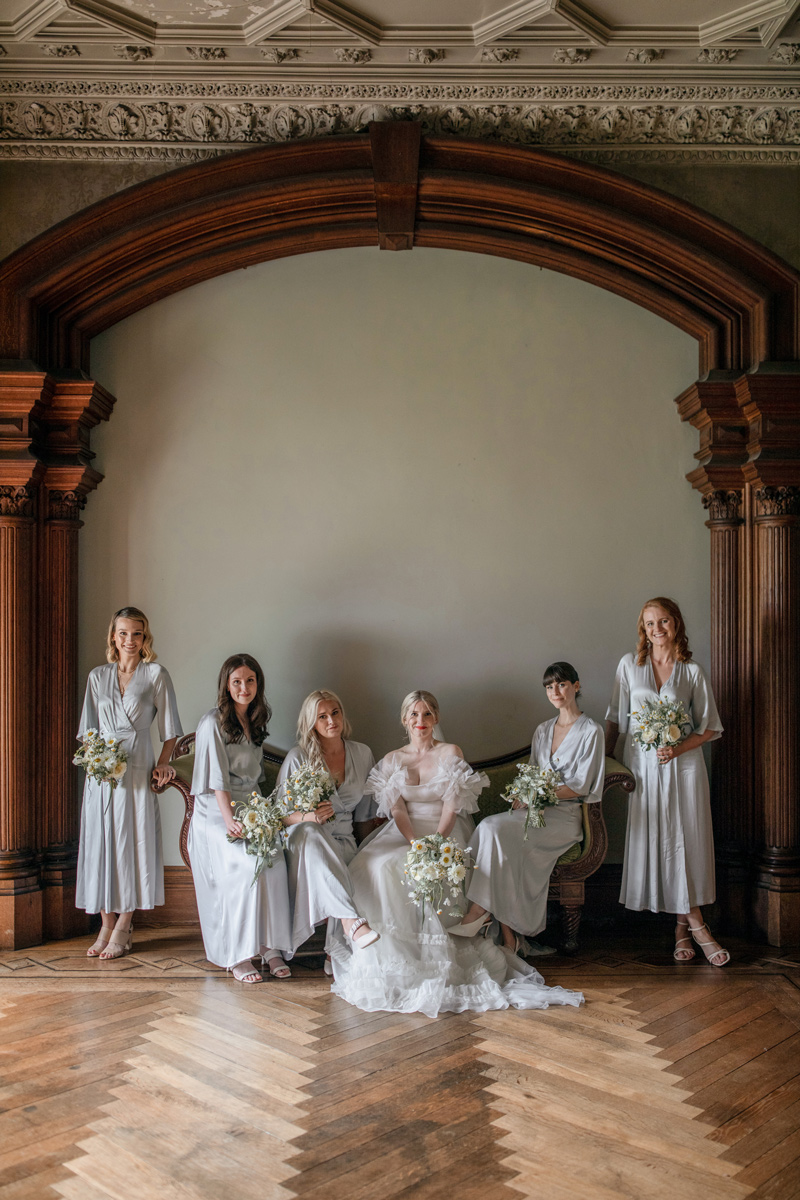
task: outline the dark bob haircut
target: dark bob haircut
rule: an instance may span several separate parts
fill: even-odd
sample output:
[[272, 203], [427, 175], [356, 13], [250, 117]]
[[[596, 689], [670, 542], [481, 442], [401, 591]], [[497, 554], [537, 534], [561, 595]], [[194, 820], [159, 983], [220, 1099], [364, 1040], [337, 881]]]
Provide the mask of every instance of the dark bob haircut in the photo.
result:
[[[546, 687], [552, 683], [560, 683], [569, 682], [574, 684], [579, 682], [579, 676], [577, 671], [569, 662], [563, 661], [559, 661], [549, 665], [544, 672], [543, 681], [543, 686]], [[579, 691], [576, 695], [580, 695]]]

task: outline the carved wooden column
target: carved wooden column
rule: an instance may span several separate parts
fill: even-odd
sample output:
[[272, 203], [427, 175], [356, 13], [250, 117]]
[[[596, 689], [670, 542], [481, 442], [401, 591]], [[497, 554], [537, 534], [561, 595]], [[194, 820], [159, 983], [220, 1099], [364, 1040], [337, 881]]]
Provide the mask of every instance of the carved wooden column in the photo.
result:
[[766, 363], [759, 371], [746, 376], [737, 384], [738, 401], [750, 427], [749, 461], [743, 472], [754, 488], [754, 594], [753, 598], [755, 771], [755, 790], [758, 842], [754, 914], [757, 932], [775, 946], [800, 942], [800, 670], [800, 397], [800, 368]]
[[37, 413], [41, 410], [46, 376], [25, 363], [19, 371], [14, 364], [2, 363], [0, 369], [0, 603], [0, 949], [35, 945], [41, 940], [42, 910], [37, 853], [34, 782], [31, 770], [36, 744], [38, 702], [35, 664], [37, 511], [39, 486], [43, 469], [34, 446]]
[[800, 686], [797, 679], [800, 666], [800, 487], [766, 487], [755, 490], [755, 538], [758, 603], [756, 618], [756, 791], [762, 824], [761, 849], [757, 859], [755, 914], [758, 931], [773, 945], [795, 944], [800, 938]]
[[753, 841], [752, 820], [752, 680], [743, 625], [747, 607], [744, 595], [743, 510], [743, 489], [716, 489], [703, 495], [703, 504], [709, 515], [711, 574], [711, 667], [712, 685], [725, 729], [723, 740], [713, 761], [712, 782], [712, 803], [718, 890], [718, 906], [724, 929], [746, 936], [750, 928], [750, 854]]
[[[30, 466], [28, 482], [0, 483], [0, 593], [3, 599], [0, 620], [0, 743], [3, 749], [0, 770], [0, 948], [18, 948], [41, 942], [42, 908], [36, 848], [34, 781], [31, 772], [35, 741], [35, 619], [34, 588], [37, 482]], [[11, 471], [2, 472], [6, 480]]]
[[45, 940], [74, 936], [86, 930], [87, 918], [74, 905], [80, 813], [79, 772], [72, 764], [79, 718], [78, 639], [79, 604], [78, 587], [78, 537], [88, 492], [96, 487], [102, 478], [90, 465], [89, 430], [110, 415], [114, 399], [94, 382], [75, 373], [49, 376], [53, 392], [43, 422], [47, 467], [43, 478], [39, 569], [41, 619], [39, 633], [41, 691], [49, 718], [44, 731], [46, 750], [41, 763], [41, 881], [43, 892], [43, 931]]
[[738, 406], [735, 388], [737, 372], [713, 372], [713, 376], [692, 386], [676, 400], [682, 419], [690, 422], [700, 433], [699, 465], [687, 478], [701, 493], [710, 532], [711, 584], [711, 681], [725, 731], [722, 740], [713, 747], [711, 790], [717, 872], [717, 913], [713, 916], [721, 930], [747, 935], [751, 926], [752, 772], [752, 675], [747, 634], [748, 599], [747, 542], [742, 467], [747, 457], [747, 422]]
[[77, 770], [71, 766], [77, 725], [77, 643], [78, 613], [77, 538], [81, 506], [102, 477], [90, 467], [89, 430], [112, 411], [113, 397], [78, 372], [46, 374], [29, 362], [0, 362], [0, 722], [0, 948], [20, 948], [40, 943], [46, 937], [67, 936], [83, 926], [73, 907], [78, 825]]

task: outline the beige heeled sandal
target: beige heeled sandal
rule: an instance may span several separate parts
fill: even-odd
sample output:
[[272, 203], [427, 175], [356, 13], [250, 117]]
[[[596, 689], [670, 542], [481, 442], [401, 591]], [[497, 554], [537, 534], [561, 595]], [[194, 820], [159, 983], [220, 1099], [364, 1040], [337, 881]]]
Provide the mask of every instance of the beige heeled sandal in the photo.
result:
[[[676, 938], [673, 957], [676, 962], [683, 963], [687, 963], [695, 959], [696, 955], [691, 936]], [[685, 929], [690, 932], [690, 928], [687, 922], [676, 921], [676, 927]], [[688, 946], [682, 946], [681, 943], [688, 943]]]
[[[719, 968], [723, 967], [730, 962], [730, 952], [718, 945], [706, 923], [704, 923], [700, 926], [695, 928], [690, 928], [690, 932], [697, 946], [701, 948], [706, 959], [710, 965]], [[710, 940], [704, 941], [699, 940], [697, 934], [704, 929], [710, 936]], [[710, 952], [705, 947], [717, 946], [717, 949]], [[722, 955], [723, 957], [721, 962], [712, 961]]]
[[102, 924], [98, 937], [94, 944], [86, 950], [86, 957], [99, 957], [108, 945], [115, 926], [111, 925]]
[[132, 937], [133, 925], [131, 924], [126, 930], [120, 930], [115, 927], [112, 932], [106, 947], [99, 956], [103, 960], [110, 960], [122, 957], [131, 952], [132, 948]]

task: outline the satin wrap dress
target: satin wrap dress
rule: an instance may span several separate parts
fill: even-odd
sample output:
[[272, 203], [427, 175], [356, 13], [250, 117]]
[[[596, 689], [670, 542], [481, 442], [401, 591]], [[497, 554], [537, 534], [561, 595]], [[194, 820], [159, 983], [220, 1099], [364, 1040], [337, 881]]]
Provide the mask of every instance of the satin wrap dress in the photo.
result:
[[331, 949], [334, 974], [333, 992], [363, 1011], [419, 1012], [434, 1018], [441, 1012], [480, 1011], [510, 1008], [545, 1008], [552, 1004], [580, 1005], [582, 994], [546, 986], [540, 974], [515, 955], [485, 938], [462, 939], [448, 935], [447, 927], [460, 921], [461, 912], [448, 905], [439, 916], [429, 905], [418, 907], [409, 899], [405, 863], [409, 845], [392, 816], [392, 807], [403, 798], [416, 836], [435, 833], [445, 805], [457, 814], [451, 837], [465, 848], [475, 828], [470, 814], [478, 810], [477, 795], [489, 783], [485, 775], [474, 773], [456, 754], [441, 759], [432, 778], [425, 785], [412, 785], [395, 751], [380, 762], [367, 781], [378, 803], [378, 814], [391, 819], [367, 838], [350, 864], [355, 905], [382, 938], [367, 949], [354, 948], [337, 930]]
[[659, 691], [649, 657], [643, 666], [637, 666], [634, 654], [626, 654], [619, 663], [607, 716], [625, 736], [623, 760], [633, 773], [637, 786], [628, 801], [628, 818], [620, 900], [628, 909], [688, 913], [693, 906], [711, 903], [715, 900], [714, 852], [708, 778], [702, 747], [688, 751], [661, 766], [654, 749], [645, 751], [633, 738], [635, 719], [631, 715], [645, 700], [673, 699], [682, 701], [694, 733], [714, 732], [713, 740], [720, 738], [723, 729], [710, 686], [699, 664], [676, 662], [671, 675]]
[[197, 727], [192, 785], [194, 809], [189, 831], [188, 846], [206, 955], [209, 961], [227, 969], [259, 954], [264, 949], [278, 950], [291, 957], [292, 943], [287, 873], [283, 850], [253, 883], [256, 859], [247, 853], [243, 841], [228, 842], [225, 824], [214, 791], [228, 791], [234, 804], [247, 798], [257, 787], [263, 768], [262, 747], [244, 739], [236, 744], [225, 741], [217, 708], [204, 715]]
[[557, 806], [546, 808], [544, 828], [528, 828], [527, 842], [524, 837], [525, 808], [486, 817], [478, 826], [468, 845], [475, 861], [467, 898], [489, 911], [498, 920], [520, 934], [534, 936], [546, 927], [549, 880], [558, 858], [583, 837], [582, 802], [597, 803], [602, 799], [605, 763], [604, 734], [600, 726], [583, 713], [571, 726], [556, 752], [551, 751], [557, 716], [538, 726], [533, 736], [530, 762], [560, 771], [563, 781], [581, 799], [561, 801]]
[[[355, 854], [357, 848], [353, 832], [353, 820], [367, 821], [373, 814], [372, 796], [366, 793], [367, 779], [374, 765], [374, 756], [367, 745], [345, 740], [345, 778], [331, 797], [335, 818], [324, 826], [308, 821], [286, 827], [286, 849], [292, 917], [293, 947], [295, 951], [311, 936], [316, 925], [328, 918], [355, 918], [359, 915], [352, 900], [352, 885], [347, 865]], [[300, 746], [295, 746], [287, 755], [278, 774], [278, 784], [283, 783], [291, 773], [307, 760]]]
[[174, 690], [168, 671], [158, 663], [139, 661], [123, 696], [120, 692], [117, 663], [111, 663], [92, 669], [88, 678], [78, 737], [96, 728], [104, 737], [117, 736], [129, 755], [125, 775], [114, 789], [87, 776], [84, 787], [77, 873], [76, 906], [89, 912], [131, 912], [164, 904], [164, 876], [159, 801], [149, 786], [155, 759], [150, 733], [152, 722], [157, 716], [159, 738], [163, 742], [183, 735]]

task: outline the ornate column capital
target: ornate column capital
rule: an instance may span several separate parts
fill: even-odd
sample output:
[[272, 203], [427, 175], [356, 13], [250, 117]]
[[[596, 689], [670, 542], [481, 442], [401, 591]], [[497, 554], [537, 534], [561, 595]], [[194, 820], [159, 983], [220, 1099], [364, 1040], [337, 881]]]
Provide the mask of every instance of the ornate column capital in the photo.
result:
[[774, 518], [794, 518], [800, 516], [800, 486], [766, 486], [755, 489], [756, 515], [756, 520]]
[[713, 525], [739, 526], [744, 522], [741, 515], [743, 494], [742, 489], [716, 489], [706, 493], [702, 497], [702, 503], [709, 515], [709, 519], [706, 523], [709, 527]]
[[30, 485], [15, 486], [15, 485], [0, 484], [0, 517], [17, 517], [32, 518], [36, 516], [37, 496], [38, 489], [34, 486]]

